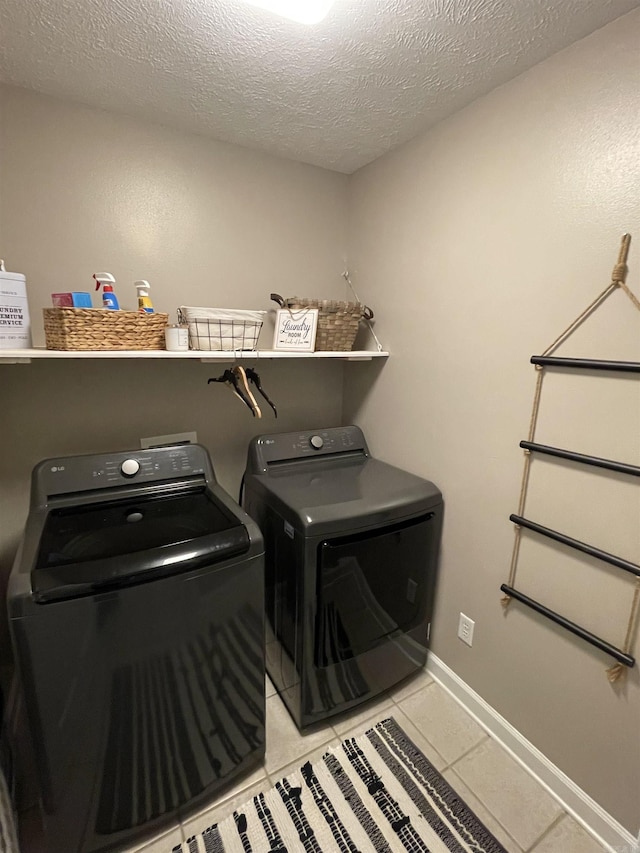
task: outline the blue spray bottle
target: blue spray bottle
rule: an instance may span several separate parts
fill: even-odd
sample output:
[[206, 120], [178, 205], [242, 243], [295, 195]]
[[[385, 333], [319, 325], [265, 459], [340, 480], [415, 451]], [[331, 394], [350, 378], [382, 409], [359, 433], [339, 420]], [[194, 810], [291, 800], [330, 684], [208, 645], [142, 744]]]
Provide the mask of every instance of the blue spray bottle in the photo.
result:
[[119, 310], [119, 304], [116, 296], [113, 290], [113, 284], [115, 284], [115, 278], [109, 273], [97, 273], [92, 276], [96, 281], [96, 290], [98, 290], [102, 284], [103, 289], [102, 300], [104, 309]]

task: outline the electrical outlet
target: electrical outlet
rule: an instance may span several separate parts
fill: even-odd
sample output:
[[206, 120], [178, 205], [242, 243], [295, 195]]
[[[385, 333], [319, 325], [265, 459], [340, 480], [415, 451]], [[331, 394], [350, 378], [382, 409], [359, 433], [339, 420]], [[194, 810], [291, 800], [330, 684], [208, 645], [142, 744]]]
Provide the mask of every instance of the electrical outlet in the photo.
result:
[[458, 637], [469, 646], [472, 646], [475, 623], [474, 621], [461, 612], [459, 618], [458, 633]]

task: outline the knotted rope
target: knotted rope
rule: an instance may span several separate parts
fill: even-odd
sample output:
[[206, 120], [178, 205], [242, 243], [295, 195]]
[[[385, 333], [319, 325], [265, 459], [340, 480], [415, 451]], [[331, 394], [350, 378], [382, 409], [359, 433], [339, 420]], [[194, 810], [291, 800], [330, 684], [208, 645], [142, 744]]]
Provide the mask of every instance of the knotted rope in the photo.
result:
[[626, 277], [628, 272], [627, 261], [631, 237], [626, 233], [622, 238], [618, 259], [613, 269], [611, 282], [593, 301], [556, 339], [541, 355], [548, 356], [578, 328], [597, 307], [612, 293], [620, 286], [639, 310], [640, 302], [626, 285]]
[[[627, 654], [631, 653], [632, 640], [633, 630], [636, 623], [640, 602], [640, 578], [636, 578], [635, 588], [624, 644], [622, 650]], [[608, 680], [613, 683], [626, 676], [628, 668], [620, 663], [617, 663], [606, 670]]]

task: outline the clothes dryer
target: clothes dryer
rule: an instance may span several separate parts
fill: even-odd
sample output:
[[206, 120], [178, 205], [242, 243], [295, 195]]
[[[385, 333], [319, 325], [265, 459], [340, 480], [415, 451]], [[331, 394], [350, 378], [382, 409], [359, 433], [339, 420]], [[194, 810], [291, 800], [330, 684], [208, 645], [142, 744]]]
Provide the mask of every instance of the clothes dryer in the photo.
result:
[[354, 426], [258, 436], [250, 443], [243, 487], [243, 506], [259, 525], [265, 538], [267, 671], [300, 729], [371, 699], [425, 665], [428, 649], [443, 512], [442, 494], [431, 482], [371, 457], [362, 430]]

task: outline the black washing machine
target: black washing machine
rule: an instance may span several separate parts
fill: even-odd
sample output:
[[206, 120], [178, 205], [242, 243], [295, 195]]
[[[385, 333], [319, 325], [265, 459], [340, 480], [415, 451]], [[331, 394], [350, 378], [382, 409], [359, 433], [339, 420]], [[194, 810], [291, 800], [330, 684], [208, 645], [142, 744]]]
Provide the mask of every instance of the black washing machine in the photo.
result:
[[312, 431], [259, 436], [250, 443], [244, 481], [243, 505], [260, 526], [265, 539], [267, 671], [300, 729], [369, 700], [425, 665], [428, 647], [443, 513], [442, 495], [431, 482], [370, 457], [363, 433], [356, 425]]
[[199, 445], [45, 460], [33, 470], [29, 520], [9, 581], [8, 604], [11, 633], [33, 748], [48, 853], [91, 853], [128, 847], [139, 837], [155, 832], [206, 801], [264, 756], [264, 548], [259, 528], [217, 484], [208, 453]]

